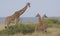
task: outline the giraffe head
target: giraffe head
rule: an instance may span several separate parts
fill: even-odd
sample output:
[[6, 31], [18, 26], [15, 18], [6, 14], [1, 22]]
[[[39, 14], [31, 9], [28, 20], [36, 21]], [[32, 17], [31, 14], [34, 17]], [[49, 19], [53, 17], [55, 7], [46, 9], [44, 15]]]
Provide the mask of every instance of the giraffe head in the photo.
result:
[[36, 16], [36, 17], [40, 17], [39, 12]]
[[30, 3], [28, 1], [27, 6], [30, 7]]
[[48, 18], [45, 13], [43, 17]]

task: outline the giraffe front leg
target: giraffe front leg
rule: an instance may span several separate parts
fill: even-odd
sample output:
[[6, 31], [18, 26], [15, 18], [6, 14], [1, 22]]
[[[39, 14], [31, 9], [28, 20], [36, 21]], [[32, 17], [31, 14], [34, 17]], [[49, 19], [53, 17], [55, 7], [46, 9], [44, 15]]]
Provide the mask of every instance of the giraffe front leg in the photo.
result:
[[35, 32], [38, 31], [38, 24], [36, 24], [35, 28]]
[[44, 28], [44, 32], [47, 32], [47, 27], [46, 26], [42, 27]]
[[20, 20], [16, 18], [15, 21], [15, 25], [18, 25], [19, 21]]

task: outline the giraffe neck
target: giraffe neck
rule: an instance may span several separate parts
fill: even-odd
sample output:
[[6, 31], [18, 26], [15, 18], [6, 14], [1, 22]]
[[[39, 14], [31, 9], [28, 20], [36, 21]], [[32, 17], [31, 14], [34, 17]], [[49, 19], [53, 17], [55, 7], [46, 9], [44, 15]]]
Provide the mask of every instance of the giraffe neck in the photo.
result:
[[18, 11], [19, 13], [19, 17], [21, 15], [27, 10], [28, 6], [26, 5], [25, 7]]
[[44, 18], [43, 16], [41, 20], [42, 22], [44, 25]]
[[41, 17], [39, 15], [38, 20], [40, 23], [41, 21]]
[[28, 5], [25, 6], [25, 7], [20, 10], [15, 12], [12, 16], [19, 18], [18, 17], [20, 16], [25, 12], [28, 7]]

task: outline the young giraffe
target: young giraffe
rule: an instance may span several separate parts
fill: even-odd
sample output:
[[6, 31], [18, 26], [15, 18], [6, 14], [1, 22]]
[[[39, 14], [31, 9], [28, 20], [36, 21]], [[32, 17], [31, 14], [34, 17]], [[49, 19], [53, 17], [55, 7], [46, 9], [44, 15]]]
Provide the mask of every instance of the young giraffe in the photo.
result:
[[30, 8], [30, 3], [28, 2], [25, 7], [15, 12], [13, 15], [6, 17], [5, 24], [6, 25], [5, 28], [9, 28], [8, 27], [12, 21], [14, 21], [16, 25], [17, 23], [18, 25], [19, 20], [19, 16], [20, 16], [26, 11], [29, 6]]
[[38, 31], [39, 26], [41, 26], [40, 22], [41, 24], [41, 16], [38, 14], [35, 16], [38, 17], [38, 24], [36, 24], [35, 29], [35, 31]]
[[48, 18], [46, 17], [48, 16], [43, 15], [45, 16], [42, 17], [38, 14], [35, 16], [38, 17], [38, 21], [39, 20], [37, 25], [36, 23], [35, 31], [39, 31], [37, 30], [39, 29], [44, 32], [47, 32], [46, 29], [47, 28], [45, 23], [44, 22], [44, 17]]
[[44, 16], [42, 16], [41, 20], [41, 24], [43, 24], [41, 29], [42, 29], [43, 32], [47, 32], [47, 26], [45, 22], [44, 23], [44, 18], [48, 18], [47, 17], [45, 14]]

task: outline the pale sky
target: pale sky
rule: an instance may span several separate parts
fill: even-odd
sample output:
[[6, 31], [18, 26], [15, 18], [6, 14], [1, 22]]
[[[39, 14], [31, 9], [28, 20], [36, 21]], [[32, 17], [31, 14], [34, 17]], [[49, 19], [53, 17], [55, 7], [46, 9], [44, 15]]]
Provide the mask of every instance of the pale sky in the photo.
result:
[[0, 0], [0, 17], [6, 17], [11, 15], [16, 11], [20, 10], [21, 9], [25, 6], [27, 2], [30, 2], [31, 3], [31, 7], [27, 9], [25, 13], [22, 15], [20, 16], [23, 17], [35, 17], [37, 13], [40, 13], [41, 15], [45, 14], [49, 17], [54, 17], [52, 16], [56, 17], [60, 17], [60, 0]]

